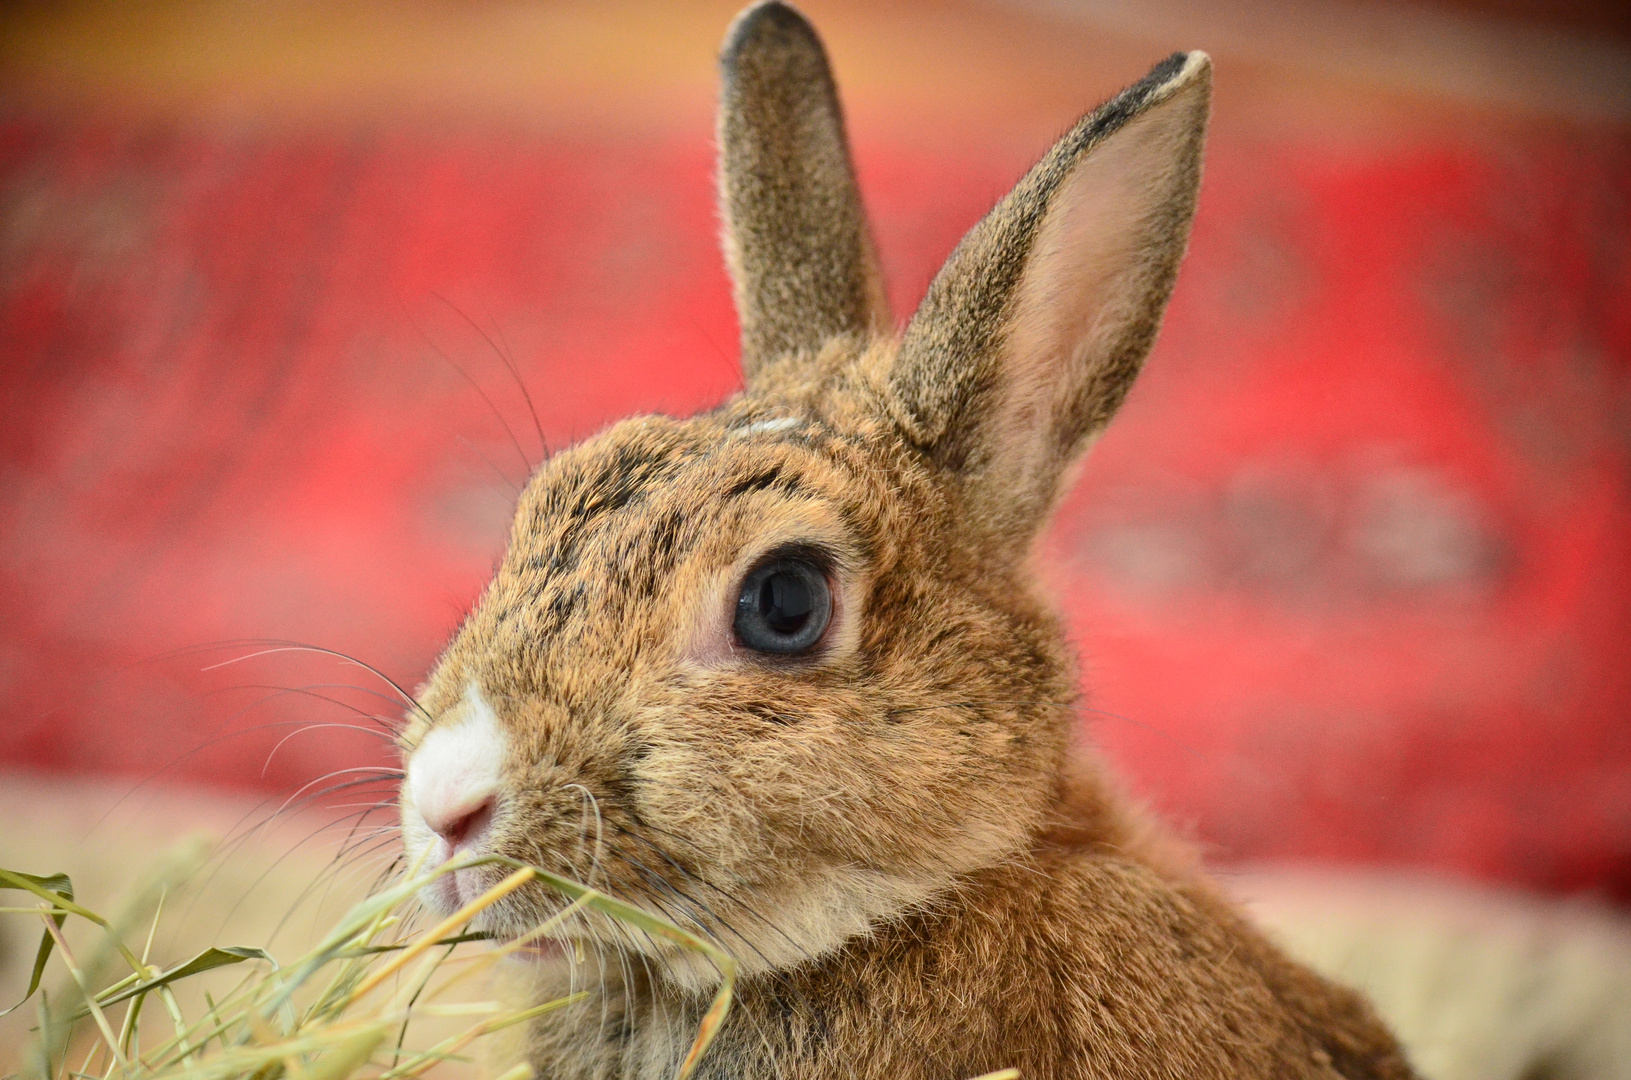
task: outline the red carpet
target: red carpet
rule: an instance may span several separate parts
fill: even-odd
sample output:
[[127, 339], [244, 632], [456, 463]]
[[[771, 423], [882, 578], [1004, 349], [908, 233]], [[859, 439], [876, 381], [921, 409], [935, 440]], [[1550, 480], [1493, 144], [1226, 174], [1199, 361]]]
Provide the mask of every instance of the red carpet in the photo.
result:
[[[707, 149], [701, 142], [567, 141], [502, 129], [436, 134], [383, 127], [319, 136], [34, 120], [14, 113], [0, 143], [0, 764], [147, 774], [279, 789], [380, 757], [377, 741], [339, 728], [296, 734], [268, 760], [290, 721], [354, 718], [316, 695], [391, 714], [390, 703], [327, 683], [387, 689], [328, 657], [282, 652], [203, 672], [254, 647], [172, 652], [239, 639], [293, 639], [346, 651], [410, 687], [422, 674], [501, 551], [513, 485], [542, 448], [501, 354], [514, 359], [552, 446], [639, 409], [683, 413], [719, 400], [736, 386], [733, 321], [715, 247]], [[1602, 130], [1371, 149], [1215, 140], [1193, 248], [1157, 355], [1050, 538], [1047, 566], [1087, 657], [1092, 731], [1148, 795], [1228, 858], [1303, 856], [1435, 866], [1560, 890], [1596, 888], [1631, 897], [1631, 134]], [[1011, 150], [963, 144], [938, 153], [862, 145], [862, 171], [899, 310], [906, 312], [956, 238], [1027, 164]]]

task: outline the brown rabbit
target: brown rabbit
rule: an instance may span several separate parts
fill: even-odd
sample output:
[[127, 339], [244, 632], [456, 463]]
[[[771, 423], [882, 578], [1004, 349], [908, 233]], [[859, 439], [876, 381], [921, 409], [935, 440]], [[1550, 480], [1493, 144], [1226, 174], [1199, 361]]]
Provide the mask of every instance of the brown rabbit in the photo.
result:
[[[1410, 1077], [1410, 1068], [1365, 1001], [1291, 962], [1247, 924], [1181, 852], [1123, 800], [1072, 741], [1077, 671], [1057, 621], [1027, 570], [1029, 551], [1075, 464], [1121, 403], [1152, 344], [1187, 241], [1199, 181], [1211, 69], [1204, 53], [1177, 54], [1077, 124], [959, 244], [901, 335], [894, 336], [822, 46], [794, 9], [767, 1], [740, 15], [724, 43], [720, 176], [726, 252], [739, 310], [746, 391], [703, 416], [632, 418], [547, 461], [527, 485], [502, 566], [434, 671], [410, 729], [402, 814], [409, 856], [437, 862], [456, 852], [495, 853], [579, 876], [714, 940], [741, 961], [736, 1006], [700, 1065], [702, 1076], [961, 1078], [1013, 1066], [1026, 1077]], [[565, 922], [560, 946], [516, 968], [536, 994], [590, 990], [583, 1002], [536, 1020], [524, 1048], [542, 1077], [671, 1076], [690, 1045], [719, 973], [690, 954], [598, 918]], [[563, 907], [556, 894], [521, 890], [487, 915], [490, 930], [518, 934]], [[482, 865], [444, 877], [430, 902], [448, 909], [495, 882], [503, 868]]]

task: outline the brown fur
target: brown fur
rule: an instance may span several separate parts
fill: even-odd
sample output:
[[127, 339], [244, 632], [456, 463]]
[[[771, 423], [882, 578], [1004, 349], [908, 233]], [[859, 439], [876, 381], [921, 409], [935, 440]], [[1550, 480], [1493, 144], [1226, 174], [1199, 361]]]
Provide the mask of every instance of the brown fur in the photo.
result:
[[[495, 709], [510, 750], [485, 849], [577, 875], [713, 938], [742, 962], [737, 1008], [703, 1063], [704, 1075], [948, 1077], [1017, 1065], [1027, 1077], [1409, 1077], [1397, 1047], [1362, 1002], [1283, 958], [1217, 897], [1182, 849], [1126, 804], [1071, 741], [1078, 673], [1055, 618], [1034, 592], [1025, 556], [1071, 466], [1120, 403], [1151, 344], [1184, 247], [1198, 182], [1209, 78], [1204, 55], [1179, 55], [1080, 123], [959, 246], [899, 341], [871, 334], [882, 307], [830, 77], [815, 34], [791, 8], [767, 2], [740, 16], [726, 44], [721, 174], [729, 256], [741, 308], [748, 391], [702, 417], [631, 419], [545, 463], [523, 494], [507, 556], [433, 674], [405, 744], [458, 713], [471, 686]], [[524, 1048], [544, 1076], [670, 1075], [691, 1039], [717, 973], [696, 958], [602, 920], [567, 923], [565, 960], [517, 966], [529, 994], [589, 988], [587, 1001], [537, 1022]], [[766, 658], [733, 642], [730, 616], [740, 578], [766, 552], [791, 542], [825, 551], [838, 612], [824, 644], [808, 658]], [[493, 929], [518, 933], [562, 905], [542, 890], [518, 893], [491, 914]], [[404, 791], [404, 825], [411, 849], [428, 835]]]

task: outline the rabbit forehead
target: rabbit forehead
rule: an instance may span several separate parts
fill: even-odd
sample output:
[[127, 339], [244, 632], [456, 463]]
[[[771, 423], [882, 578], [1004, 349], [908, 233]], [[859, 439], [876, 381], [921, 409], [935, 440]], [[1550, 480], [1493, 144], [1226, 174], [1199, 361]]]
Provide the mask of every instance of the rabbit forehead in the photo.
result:
[[650, 416], [621, 423], [585, 443], [562, 452], [540, 469], [521, 499], [508, 551], [484, 597], [450, 649], [435, 683], [438, 687], [475, 679], [500, 695], [626, 681], [639, 670], [668, 666], [679, 650], [720, 573], [776, 546], [807, 541], [828, 549], [847, 567], [874, 559], [881, 539], [876, 501], [885, 486], [856, 445], [813, 421], [795, 418], [696, 418], [685, 422]]

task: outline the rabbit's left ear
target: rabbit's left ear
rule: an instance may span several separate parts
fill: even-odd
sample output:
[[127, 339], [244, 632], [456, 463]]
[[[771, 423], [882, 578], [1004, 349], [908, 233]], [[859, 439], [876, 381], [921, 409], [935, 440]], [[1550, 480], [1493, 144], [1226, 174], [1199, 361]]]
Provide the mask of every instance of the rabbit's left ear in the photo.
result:
[[718, 118], [719, 196], [724, 225], [724, 246], [741, 328], [742, 365], [749, 384], [763, 364], [792, 353], [813, 354], [834, 336], [886, 330], [891, 322], [864, 213], [854, 178], [839, 101], [822, 44], [806, 19], [789, 5], [770, 0], [745, 9], [728, 31], [721, 55], [723, 86]]
[[1204, 52], [1171, 56], [1139, 82], [1079, 122], [962, 241], [940, 271], [907, 329], [887, 378], [885, 402], [904, 436], [945, 472], [970, 528], [997, 542], [1026, 542], [1045, 519], [1072, 464], [1120, 406], [1153, 343], [1185, 249], [1196, 202], [1210, 90], [1210, 63]]

